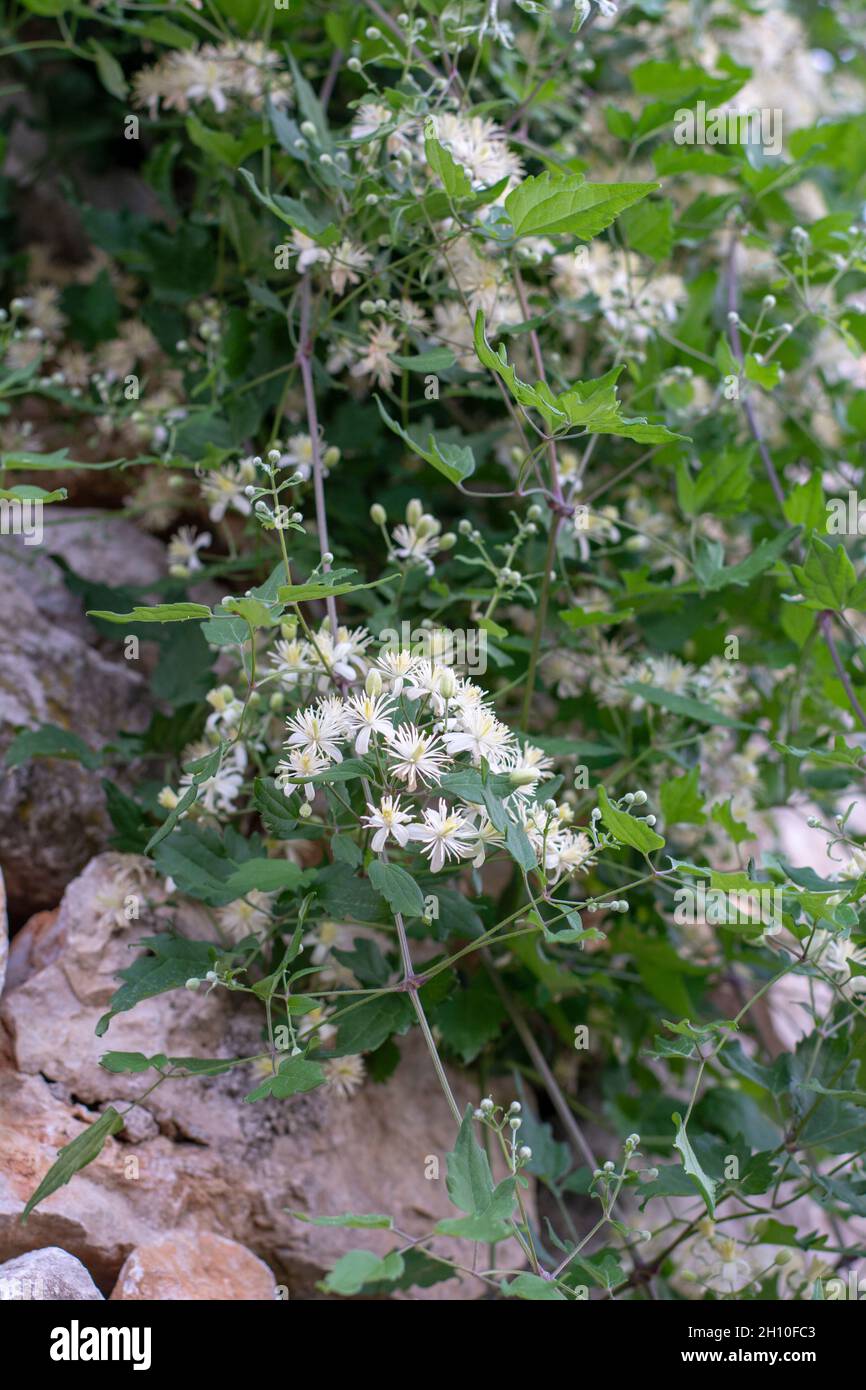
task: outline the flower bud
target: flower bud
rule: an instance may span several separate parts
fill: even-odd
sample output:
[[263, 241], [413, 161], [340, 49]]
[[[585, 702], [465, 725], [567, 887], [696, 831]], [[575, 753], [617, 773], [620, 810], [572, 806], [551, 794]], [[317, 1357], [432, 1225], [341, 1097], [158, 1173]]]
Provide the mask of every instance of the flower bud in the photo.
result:
[[369, 515], [374, 524], [381, 527], [385, 525], [387, 520], [387, 515], [384, 507], [378, 503], [371, 504]]
[[411, 499], [406, 508], [406, 520], [409, 525], [416, 526], [424, 514], [422, 504], [419, 499]]
[[456, 693], [457, 687], [457, 679], [452, 669], [448, 668], [443, 670], [437, 681], [438, 689], [441, 696], [447, 700], [451, 700]]
[[375, 670], [370, 670], [367, 674], [365, 682], [365, 693], [372, 698], [376, 698], [382, 693], [383, 687], [383, 680], [381, 674]]

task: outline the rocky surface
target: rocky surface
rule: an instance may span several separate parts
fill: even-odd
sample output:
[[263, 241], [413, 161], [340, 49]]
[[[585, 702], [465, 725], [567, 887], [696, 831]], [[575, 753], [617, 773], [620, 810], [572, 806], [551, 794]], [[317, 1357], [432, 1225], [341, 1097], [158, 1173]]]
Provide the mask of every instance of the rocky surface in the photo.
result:
[[5, 888], [2, 870], [0, 870], [0, 994], [2, 992], [7, 972], [7, 966], [9, 950], [8, 917], [6, 907], [6, 899]]
[[101, 1301], [103, 1296], [97, 1288], [84, 1265], [66, 1250], [53, 1246], [34, 1250], [0, 1265], [0, 1301]]
[[[74, 731], [95, 749], [121, 730], [144, 728], [151, 710], [143, 679], [132, 662], [124, 661], [121, 646], [100, 645], [95, 629], [86, 619], [81, 598], [69, 590], [52, 556], [60, 556], [78, 576], [114, 586], [147, 585], [165, 574], [164, 546], [119, 517], [64, 510], [62, 522], [51, 522], [48, 507], [41, 545], [27, 545], [23, 536], [0, 536], [0, 578], [10, 616], [3, 635], [3, 660], [0, 666], [0, 757], [18, 731], [49, 723]], [[0, 784], [0, 855], [11, 912], [17, 922], [36, 909], [54, 907], [67, 883], [106, 842], [111, 832], [100, 782], [105, 772], [60, 759], [36, 759], [4, 771]]]
[[114, 1301], [192, 1301], [211, 1300], [234, 1301], [274, 1300], [277, 1295], [276, 1281], [270, 1269], [247, 1249], [236, 1242], [209, 1232], [179, 1232], [168, 1233], [159, 1239], [135, 1248], [125, 1260], [110, 1298]]
[[[290, 1215], [388, 1211], [401, 1231], [419, 1235], [452, 1211], [445, 1188], [445, 1154], [454, 1146], [454, 1122], [434, 1079], [422, 1040], [414, 1033], [399, 1041], [403, 1060], [385, 1087], [368, 1082], [349, 1100], [324, 1089], [288, 1099], [242, 1103], [258, 1078], [251, 1064], [216, 1077], [165, 1082], [131, 1116], [124, 1131], [108, 1140], [99, 1158], [37, 1208], [23, 1227], [18, 1220], [22, 1207], [55, 1158], [56, 1150], [94, 1121], [106, 1104], [134, 1098], [147, 1088], [146, 1077], [112, 1074], [98, 1065], [106, 1049], [185, 1056], [248, 1056], [261, 1051], [261, 1013], [246, 1010], [223, 992], [192, 994], [181, 989], [143, 1002], [133, 1012], [116, 1016], [103, 1040], [93, 1035], [115, 987], [115, 973], [131, 963], [135, 942], [166, 927], [165, 908], [148, 909], [145, 899], [157, 891], [131, 856], [101, 855], [69, 886], [56, 917], [43, 913], [15, 939], [15, 985], [7, 989], [0, 1010], [8, 1061], [0, 1076], [0, 1112], [8, 1119], [0, 1131], [0, 1259], [48, 1244], [59, 1244], [83, 1260], [101, 1289], [109, 1294], [129, 1253], [168, 1232], [208, 1232], [238, 1241], [267, 1262], [292, 1298], [315, 1296], [315, 1284], [342, 1253], [360, 1245], [385, 1253], [394, 1243], [388, 1232], [344, 1230], [307, 1224]], [[206, 920], [192, 907], [178, 911], [174, 927], [183, 934], [207, 936]], [[119, 909], [135, 882], [142, 897], [141, 918], [128, 923]], [[454, 1283], [412, 1292], [412, 1297], [455, 1297]], [[452, 1078], [461, 1105], [475, 1092], [466, 1078]], [[427, 1179], [430, 1158], [438, 1159], [439, 1178]], [[459, 1297], [477, 1296], [477, 1284], [463, 1285]]]

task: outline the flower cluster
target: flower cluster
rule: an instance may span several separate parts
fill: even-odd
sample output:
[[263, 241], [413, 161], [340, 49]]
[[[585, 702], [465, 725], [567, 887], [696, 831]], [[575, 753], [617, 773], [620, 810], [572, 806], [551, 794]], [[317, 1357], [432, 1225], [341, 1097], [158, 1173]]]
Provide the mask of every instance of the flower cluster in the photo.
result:
[[146, 109], [153, 118], [160, 110], [186, 112], [193, 106], [209, 102], [217, 113], [223, 113], [232, 105], [262, 107], [266, 98], [276, 105], [287, 104], [292, 88], [291, 79], [282, 68], [278, 53], [259, 41], [235, 41], [220, 45], [204, 45], [196, 49], [182, 49], [169, 51], [155, 65], [143, 69], [137, 74], [134, 85], [135, 104]]

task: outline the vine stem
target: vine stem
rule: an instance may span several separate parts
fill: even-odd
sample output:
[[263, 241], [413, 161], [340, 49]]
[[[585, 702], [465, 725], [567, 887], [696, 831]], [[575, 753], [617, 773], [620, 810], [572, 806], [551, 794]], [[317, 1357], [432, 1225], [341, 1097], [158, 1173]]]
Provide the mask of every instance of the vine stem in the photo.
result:
[[[301, 375], [311, 446], [313, 479], [317, 529], [323, 573], [327, 573], [332, 566], [325, 558], [330, 552], [325, 501], [321, 444], [312, 370], [313, 338], [311, 333], [312, 299], [309, 276], [305, 276], [301, 284], [300, 299], [300, 328], [297, 360]], [[335, 600], [330, 594], [326, 599], [326, 608], [332, 635], [335, 639], [338, 625]]]
[[[403, 970], [402, 988], [409, 996], [441, 1087], [458, 1127], [462, 1124], [462, 1115], [453, 1094], [420, 998], [418, 988], [418, 977], [415, 972], [402, 913], [395, 911], [394, 915]], [[366, 778], [361, 778], [364, 795], [368, 803], [372, 800], [369, 784]], [[387, 850], [382, 850], [381, 859], [384, 864], [388, 862]]]
[[551, 520], [545, 559], [545, 570], [541, 590], [537, 620], [534, 627], [532, 644], [527, 672], [521, 718], [521, 728], [525, 733], [527, 730], [542, 639], [547, 613], [551, 583], [551, 576], [555, 562], [557, 540], [561, 517], [557, 511], [551, 515]]
[[819, 616], [818, 623], [822, 636], [827, 646], [830, 656], [851, 707], [862, 726], [866, 729], [866, 716], [853, 687], [850, 677], [841, 660], [832, 630], [832, 610], [825, 610]]
[[481, 950], [481, 955], [495, 990], [536, 1069], [544, 1082], [545, 1087], [576, 1153], [585, 1160], [593, 1171], [598, 1167], [598, 1163], [557, 1082], [538, 1044], [526, 1022], [515, 1005], [505, 985], [499, 976], [486, 950]]
[[394, 913], [404, 972], [404, 987], [409, 996], [428, 1049], [432, 1062], [442, 1089], [458, 1127], [462, 1124], [462, 1115], [453, 1094], [430, 1027], [420, 1000], [416, 975], [414, 971], [408, 939], [401, 912]]
[[[817, 625], [852, 710], [862, 727], [866, 728], [866, 714], [854, 690], [853, 683], [841, 660], [832, 629], [833, 610], [824, 610], [819, 616]], [[746, 394], [742, 399], [743, 410], [751, 433], [757, 447], [774, 496], [783, 514], [786, 498], [772, 457], [764, 439], [749, 398]], [[727, 261], [727, 301], [729, 314], [736, 314], [738, 306], [738, 282], [736, 266], [737, 234], [735, 230], [731, 237]], [[733, 353], [740, 365], [745, 361], [738, 319], [729, 318], [728, 335]], [[802, 558], [802, 549], [797, 545], [798, 555]]]

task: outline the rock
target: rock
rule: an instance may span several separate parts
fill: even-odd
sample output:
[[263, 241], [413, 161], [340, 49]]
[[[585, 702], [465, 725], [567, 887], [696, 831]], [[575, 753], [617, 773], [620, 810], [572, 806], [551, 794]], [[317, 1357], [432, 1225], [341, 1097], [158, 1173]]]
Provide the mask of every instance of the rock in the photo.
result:
[[55, 1245], [34, 1250], [0, 1265], [0, 1301], [30, 1300], [47, 1301], [101, 1301], [103, 1297], [83, 1264], [67, 1251]]
[[2, 993], [7, 972], [7, 965], [9, 950], [8, 925], [8, 918], [6, 908], [6, 901], [5, 888], [2, 870], [0, 870], [0, 993]]
[[136, 1247], [125, 1260], [110, 1297], [112, 1301], [146, 1300], [151, 1301], [192, 1301], [213, 1300], [232, 1301], [275, 1300], [277, 1292], [276, 1282], [270, 1269], [244, 1246], [208, 1231], [194, 1232], [173, 1231], [148, 1244]]
[[50, 953], [57, 938], [56, 927], [59, 916], [59, 909], [35, 913], [20, 931], [11, 939], [6, 977], [7, 988], [12, 988], [23, 981], [35, 969], [45, 967], [53, 957]]
[[[367, 1081], [349, 1100], [325, 1088], [284, 1100], [242, 1101], [260, 1078], [251, 1064], [214, 1077], [166, 1082], [144, 1101], [145, 1129], [128, 1128], [107, 1141], [99, 1158], [38, 1206], [23, 1228], [17, 1217], [57, 1153], [110, 1103], [131, 1100], [147, 1088], [147, 1076], [109, 1073], [97, 1063], [107, 1049], [179, 1056], [244, 1057], [261, 1052], [261, 1012], [221, 990], [192, 994], [182, 989], [141, 1002], [133, 1012], [117, 1015], [104, 1039], [95, 1038], [94, 1028], [116, 986], [115, 973], [131, 964], [135, 943], [168, 927], [199, 939], [212, 935], [207, 916], [193, 905], [161, 907], [159, 887], [136, 856], [107, 855], [99, 856], [67, 889], [55, 921], [47, 927], [29, 923], [16, 986], [6, 991], [0, 1011], [13, 1070], [0, 1071], [0, 1112], [10, 1118], [0, 1134], [0, 1258], [46, 1244], [59, 1244], [84, 1260], [100, 1288], [109, 1293], [130, 1251], [169, 1232], [207, 1232], [238, 1241], [268, 1263], [292, 1298], [315, 1296], [315, 1284], [340, 1255], [361, 1245], [385, 1254], [395, 1242], [387, 1230], [356, 1231], [307, 1224], [290, 1215], [388, 1212], [401, 1232], [423, 1235], [441, 1218], [455, 1215], [445, 1191], [445, 1156], [455, 1143], [455, 1124], [434, 1077], [423, 1041], [416, 1031], [399, 1040], [402, 1062], [385, 1086]], [[411, 1292], [411, 1298], [477, 1297], [481, 1284], [448, 1282]], [[142, 905], [140, 919], [128, 922], [118, 908], [136, 882]], [[458, 1074], [450, 1078], [461, 1107], [477, 1093], [475, 1084]], [[437, 1249], [468, 1255], [471, 1247], [437, 1237]]]
[[[164, 547], [122, 519], [105, 514], [93, 520], [65, 512], [62, 525], [46, 523], [41, 545], [27, 545], [23, 536], [0, 537], [0, 577], [9, 617], [4, 633], [0, 685], [0, 757], [20, 728], [31, 729], [47, 722], [78, 733], [91, 748], [99, 748], [121, 729], [140, 730], [149, 722], [150, 704], [142, 675], [122, 657], [122, 647], [106, 645], [99, 651], [96, 631], [84, 616], [84, 603], [64, 585], [62, 571], [50, 557], [61, 556], [80, 577], [114, 585], [147, 585], [164, 574]], [[66, 884], [108, 840], [111, 830], [100, 780], [107, 774], [101, 769], [88, 770], [72, 760], [35, 759], [5, 771], [0, 784], [0, 852], [12, 919], [55, 905]]]

